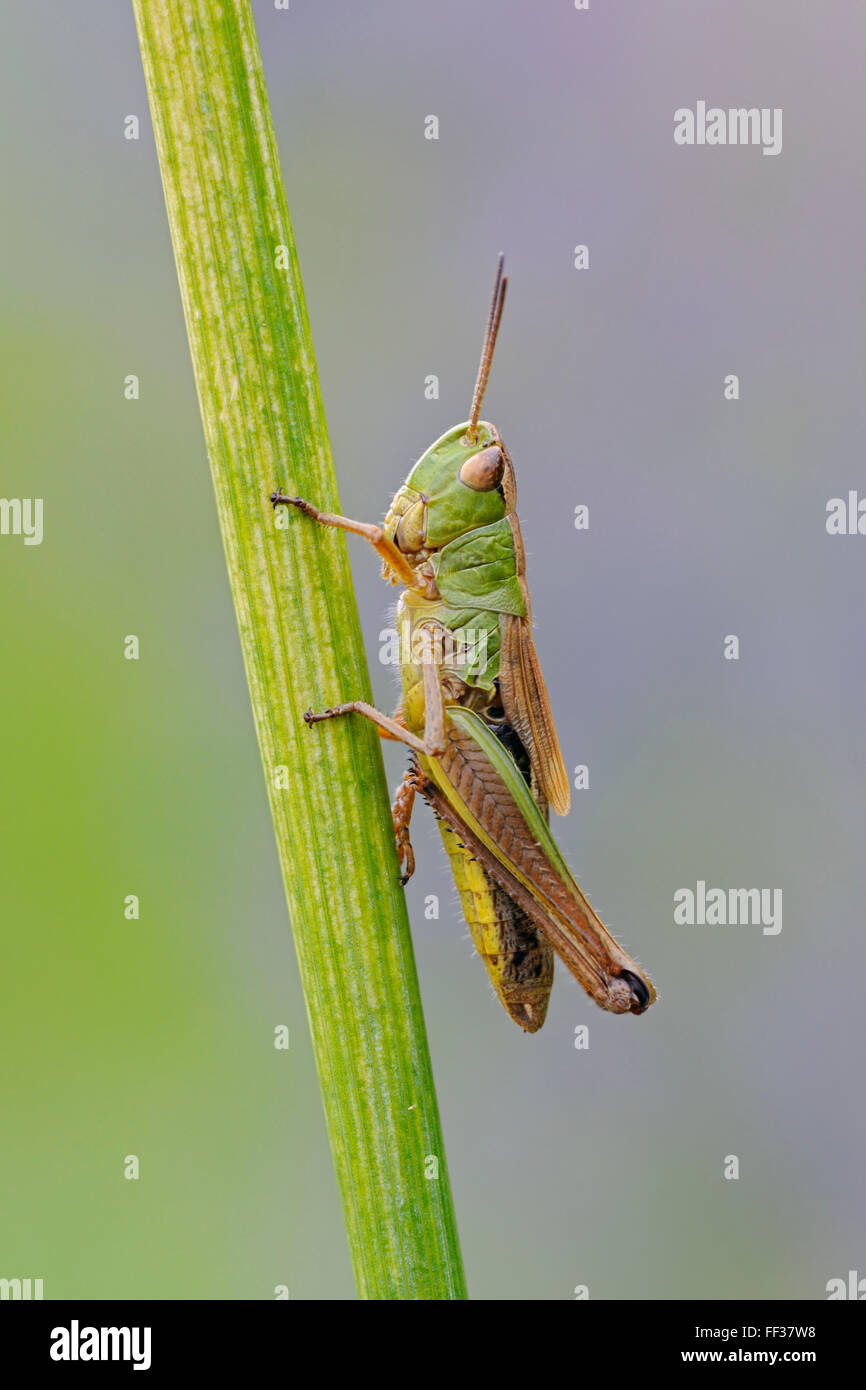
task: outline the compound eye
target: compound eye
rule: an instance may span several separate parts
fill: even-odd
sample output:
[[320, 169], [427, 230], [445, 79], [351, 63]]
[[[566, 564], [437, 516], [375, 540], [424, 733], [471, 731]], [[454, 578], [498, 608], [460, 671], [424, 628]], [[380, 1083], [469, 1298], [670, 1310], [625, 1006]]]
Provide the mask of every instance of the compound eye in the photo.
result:
[[501, 449], [493, 444], [473, 455], [465, 461], [460, 470], [459, 477], [462, 482], [471, 489], [481, 492], [491, 491], [501, 483], [504, 470], [504, 459]]

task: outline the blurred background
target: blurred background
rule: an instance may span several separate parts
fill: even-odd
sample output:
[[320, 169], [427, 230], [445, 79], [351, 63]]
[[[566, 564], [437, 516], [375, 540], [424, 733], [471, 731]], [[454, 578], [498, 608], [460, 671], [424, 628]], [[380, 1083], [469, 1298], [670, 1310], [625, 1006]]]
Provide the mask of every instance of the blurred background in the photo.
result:
[[[554, 832], [597, 909], [655, 979], [660, 1001], [642, 1020], [602, 1015], [560, 968], [545, 1030], [524, 1037], [496, 1003], [463, 924], [437, 832], [421, 806], [413, 831], [419, 869], [407, 892], [470, 1293], [477, 1299], [568, 1299], [585, 1283], [592, 1298], [824, 1298], [827, 1279], [866, 1270], [863, 1097], [864, 538], [827, 536], [826, 501], [864, 493], [864, 195], [861, 160], [866, 22], [859, 6], [791, 0], [560, 4], [294, 0], [289, 12], [254, 4], [346, 514], [378, 520], [415, 457], [468, 410], [496, 254], [504, 249], [512, 283], [484, 414], [498, 424], [515, 462], [539, 648], [568, 766], [588, 765], [590, 784]], [[0, 1277], [43, 1277], [45, 1297], [270, 1299], [355, 1297], [207, 469], [131, 7], [91, 0], [80, 6], [5, 7], [0, 17], [4, 205], [1, 289], [2, 496], [44, 498], [44, 543], [0, 536], [3, 593], [0, 1071]], [[699, 102], [784, 109], [783, 149], [675, 147], [673, 112]], [[675, 926], [672, 895], [702, 878], [709, 886], [783, 889], [783, 928]], [[390, 597], [361, 543], [350, 550], [378, 704], [393, 704], [392, 676], [377, 660]], [[386, 749], [390, 783], [400, 779], [403, 754]], [[273, 1050], [276, 1024], [290, 1027], [290, 1051]], [[141, 118], [141, 140], [123, 139], [127, 114]], [[723, 659], [726, 635], [740, 637], [740, 661]], [[123, 399], [127, 374], [140, 376], [140, 400]], [[139, 636], [140, 661], [123, 659], [126, 635]], [[440, 895], [440, 920], [424, 919], [427, 894]], [[124, 918], [126, 895], [140, 895], [140, 920]], [[740, 400], [723, 399], [729, 373], [740, 376]], [[140, 1181], [123, 1179], [128, 1154], [140, 1158]], [[589, 531], [574, 530], [576, 505], [589, 506]], [[575, 245], [589, 246], [589, 269], [574, 270]], [[739, 1180], [724, 1180], [726, 1155], [739, 1157]]]

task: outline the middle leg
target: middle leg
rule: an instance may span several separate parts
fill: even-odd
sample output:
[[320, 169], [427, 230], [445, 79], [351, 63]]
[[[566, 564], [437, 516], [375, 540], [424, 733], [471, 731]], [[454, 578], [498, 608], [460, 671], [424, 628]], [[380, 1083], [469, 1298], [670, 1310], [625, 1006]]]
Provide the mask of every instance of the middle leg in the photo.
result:
[[415, 859], [409, 833], [409, 827], [416, 794], [421, 785], [420, 773], [414, 763], [406, 771], [403, 778], [396, 791], [392, 807], [392, 813], [397, 850], [402, 872], [400, 881], [404, 886], [415, 872]]

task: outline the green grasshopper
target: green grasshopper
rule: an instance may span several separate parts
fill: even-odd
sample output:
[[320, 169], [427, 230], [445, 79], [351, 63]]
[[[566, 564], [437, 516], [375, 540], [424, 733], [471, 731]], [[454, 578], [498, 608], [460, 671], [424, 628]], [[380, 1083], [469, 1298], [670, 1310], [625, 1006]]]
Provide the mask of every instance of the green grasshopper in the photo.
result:
[[536, 1032], [545, 1020], [553, 978], [554, 950], [598, 1005], [614, 1013], [642, 1014], [657, 997], [650, 981], [613, 938], [581, 892], [548, 829], [548, 805], [563, 816], [570, 808], [569, 784], [534, 643], [513, 465], [496, 427], [479, 419], [505, 298], [504, 258], [500, 256], [469, 420], [447, 431], [416, 462], [380, 526], [321, 512], [305, 500], [274, 491], [271, 504], [293, 506], [318, 523], [362, 535], [382, 557], [384, 579], [404, 586], [396, 611], [401, 647], [402, 700], [391, 718], [359, 700], [304, 715], [308, 724], [352, 713], [371, 719], [383, 737], [400, 741], [411, 749], [410, 766], [394, 798], [393, 820], [404, 884], [415, 868], [408, 826], [415, 797], [419, 792], [435, 811], [472, 939], [506, 1012], [527, 1032]]

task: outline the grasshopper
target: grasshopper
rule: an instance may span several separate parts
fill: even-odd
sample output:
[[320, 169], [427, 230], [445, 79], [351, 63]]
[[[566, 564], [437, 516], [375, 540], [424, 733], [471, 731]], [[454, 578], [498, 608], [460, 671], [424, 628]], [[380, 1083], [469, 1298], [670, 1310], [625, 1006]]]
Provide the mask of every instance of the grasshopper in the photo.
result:
[[397, 492], [381, 526], [322, 512], [301, 498], [274, 491], [270, 502], [294, 507], [319, 524], [361, 535], [381, 556], [385, 581], [404, 586], [396, 609], [401, 655], [402, 699], [391, 717], [358, 699], [304, 715], [307, 724], [355, 713], [373, 721], [382, 737], [400, 741], [410, 749], [410, 765], [395, 795], [393, 820], [403, 884], [415, 869], [409, 826], [415, 795], [420, 793], [435, 812], [473, 942], [505, 1011], [527, 1032], [536, 1032], [545, 1020], [552, 984], [555, 951], [597, 1005], [613, 1013], [643, 1013], [656, 998], [652, 983], [606, 929], [572, 876], [548, 829], [548, 806], [563, 816], [570, 809], [570, 788], [531, 629], [532, 621], [512, 462], [497, 428], [479, 418], [505, 299], [504, 257], [500, 255], [469, 419], [449, 430], [425, 451]]

